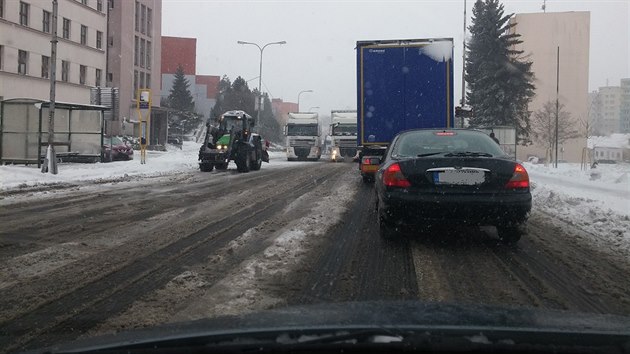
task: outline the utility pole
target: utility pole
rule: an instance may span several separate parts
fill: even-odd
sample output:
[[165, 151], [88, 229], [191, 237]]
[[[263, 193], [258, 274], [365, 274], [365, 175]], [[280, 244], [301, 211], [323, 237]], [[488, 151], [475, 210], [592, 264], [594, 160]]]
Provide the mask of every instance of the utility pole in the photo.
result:
[[466, 90], [465, 76], [466, 58], [466, 22], [467, 13], [466, 4], [466, 0], [464, 0], [464, 10], [463, 33], [463, 44], [462, 51], [463, 49], [462, 60], [463, 65], [462, 70], [462, 91], [461, 104], [462, 108], [464, 106], [466, 102], [466, 98], [465, 94]]
[[48, 172], [54, 174], [58, 174], [56, 155], [54, 147], [54, 121], [55, 115], [56, 73], [57, 41], [57, 27], [58, 5], [58, 0], [52, 0], [52, 30], [51, 47], [50, 70], [50, 87], [48, 131], [48, 144], [47, 153], [44, 165], [42, 167], [42, 173]]
[[554, 167], [557, 168], [558, 166], [558, 136], [559, 114], [559, 67], [560, 69], [559, 60], [559, 55], [560, 51], [558, 45], [557, 50], [557, 77], [556, 100], [556, 109], [555, 116], [556, 114], [555, 129], [555, 162]]

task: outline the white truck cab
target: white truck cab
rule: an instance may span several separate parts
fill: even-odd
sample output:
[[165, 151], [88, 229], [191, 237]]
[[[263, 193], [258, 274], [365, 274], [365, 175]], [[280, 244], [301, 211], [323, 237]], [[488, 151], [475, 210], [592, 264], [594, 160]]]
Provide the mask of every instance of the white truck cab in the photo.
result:
[[303, 160], [319, 160], [321, 156], [321, 128], [319, 122], [318, 113], [289, 113], [288, 121], [285, 127], [286, 143], [287, 160], [291, 161], [300, 159]]
[[357, 143], [357, 137], [358, 133], [357, 128], [357, 110], [333, 110], [331, 113], [331, 119], [330, 134], [331, 138], [330, 142], [331, 146], [330, 153], [330, 157], [331, 161], [338, 161], [346, 159], [351, 159], [355, 160], [358, 158]]

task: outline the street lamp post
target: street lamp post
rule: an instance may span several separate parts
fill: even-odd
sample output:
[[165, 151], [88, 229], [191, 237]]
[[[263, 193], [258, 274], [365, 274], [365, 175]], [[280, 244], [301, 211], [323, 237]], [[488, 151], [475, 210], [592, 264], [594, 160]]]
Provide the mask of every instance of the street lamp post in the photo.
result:
[[260, 119], [260, 113], [262, 109], [262, 93], [261, 93], [262, 75], [263, 51], [267, 46], [275, 44], [281, 45], [286, 44], [286, 41], [275, 42], [271, 42], [264, 45], [262, 47], [256, 43], [250, 42], [241, 41], [237, 41], [238, 44], [246, 45], [247, 44], [256, 46], [260, 52], [259, 72], [258, 95], [258, 110], [256, 120], [256, 126], [258, 126]]
[[297, 102], [297, 111], [300, 112], [300, 108], [299, 110], [300, 104], [300, 95], [303, 93], [311, 93], [314, 91], [312, 90], [303, 90], [299, 92]]

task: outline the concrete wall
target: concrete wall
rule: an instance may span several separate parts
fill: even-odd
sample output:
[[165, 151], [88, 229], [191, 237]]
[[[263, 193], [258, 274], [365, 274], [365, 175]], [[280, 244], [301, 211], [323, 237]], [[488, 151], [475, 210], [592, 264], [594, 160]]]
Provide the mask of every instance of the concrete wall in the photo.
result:
[[[96, 10], [96, 1], [91, 1], [87, 6], [73, 0], [60, 0], [58, 7], [58, 30], [56, 99], [61, 101], [90, 104], [89, 88], [96, 85], [96, 69], [100, 69], [102, 74], [101, 85], [105, 83], [106, 54], [105, 56], [107, 22], [104, 4], [102, 12]], [[0, 22], [0, 44], [2, 48], [2, 65], [0, 69], [0, 97], [5, 99], [22, 97], [49, 100], [50, 79], [42, 76], [42, 56], [51, 57], [51, 33], [43, 33], [43, 11], [52, 12], [52, 1], [27, 1], [30, 5], [28, 26], [21, 26], [19, 15], [20, 1], [5, 1], [4, 17]], [[26, 75], [18, 74], [18, 50], [28, 51]], [[70, 62], [68, 82], [62, 82], [62, 60]], [[70, 39], [63, 38], [63, 18], [71, 20]], [[86, 45], [80, 44], [81, 24], [88, 27]], [[96, 48], [96, 31], [103, 33], [102, 49]], [[80, 65], [87, 67], [84, 85], [80, 83]]]
[[[559, 99], [571, 116], [574, 128], [584, 134], [585, 129], [580, 122], [588, 120], [588, 90], [589, 68], [590, 12], [573, 12], [549, 13], [516, 14], [511, 20], [517, 24], [512, 30], [521, 35], [522, 44], [518, 45], [517, 49], [523, 50], [526, 57], [533, 62], [532, 69], [535, 75], [536, 95], [528, 108], [534, 112], [542, 107], [548, 101], [556, 101], [556, 78], [557, 48], [560, 47], [560, 89]], [[580, 162], [582, 155], [582, 149], [586, 147], [586, 136], [570, 140], [563, 144], [564, 152], [559, 158], [573, 162]], [[545, 149], [536, 143], [532, 146], [518, 148], [518, 158], [525, 160], [529, 154], [545, 157]]]

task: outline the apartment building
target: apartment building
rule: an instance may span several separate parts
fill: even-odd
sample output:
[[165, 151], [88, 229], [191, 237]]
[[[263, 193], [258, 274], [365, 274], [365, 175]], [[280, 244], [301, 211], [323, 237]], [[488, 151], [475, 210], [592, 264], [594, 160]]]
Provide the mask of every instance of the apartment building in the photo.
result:
[[214, 75], [198, 75], [196, 68], [196, 38], [172, 37], [162, 36], [162, 49], [161, 56], [162, 60], [161, 69], [161, 94], [163, 99], [168, 97], [173, 86], [176, 71], [179, 66], [182, 67], [185, 77], [189, 84], [189, 88], [194, 101], [194, 111], [207, 119], [210, 118], [210, 112], [216, 102], [216, 98], [218, 87], [221, 77]]
[[[19, 1], [13, 0], [0, 0], [0, 99], [21, 98], [49, 99], [51, 64], [52, 12], [52, 1], [30, 0]], [[107, 18], [105, 0], [58, 0], [58, 20], [57, 27], [58, 37], [56, 75], [57, 80], [56, 91], [56, 99], [61, 101], [86, 104], [90, 104], [90, 87], [105, 85], [106, 59], [106, 46]]]
[[[534, 112], [543, 107], [546, 102], [556, 100], [556, 87], [558, 48], [560, 53], [559, 58], [560, 65], [559, 82], [559, 100], [571, 117], [573, 127], [583, 136], [565, 141], [560, 147], [563, 155], [558, 158], [574, 162], [582, 161], [583, 152], [587, 145], [586, 138], [585, 125], [589, 114], [588, 110], [589, 94], [588, 88], [590, 39], [590, 12], [577, 11], [579, 12], [556, 12], [517, 14], [510, 20], [514, 27], [510, 30], [521, 35], [522, 44], [516, 45], [516, 49], [523, 50], [527, 59], [533, 61], [532, 68], [535, 78], [534, 84], [536, 87], [535, 96], [529, 106], [529, 110]], [[545, 158], [547, 152], [544, 145], [536, 143], [530, 146], [517, 148], [517, 157], [525, 161], [530, 154]]]
[[[162, 0], [108, 0], [109, 21], [108, 26], [108, 53], [107, 86], [119, 87], [119, 98], [120, 104], [119, 115], [113, 118], [111, 133], [117, 135], [135, 135], [133, 122], [138, 120], [136, 98], [138, 90], [146, 88], [152, 90], [152, 105], [155, 111], [154, 118], [149, 124], [156, 123], [159, 111], [160, 102], [161, 30]], [[165, 129], [165, 118], [160, 118], [159, 129]], [[154, 124], [149, 132], [154, 132], [158, 127]]]

